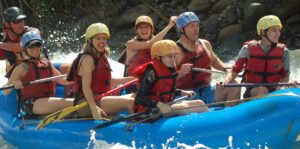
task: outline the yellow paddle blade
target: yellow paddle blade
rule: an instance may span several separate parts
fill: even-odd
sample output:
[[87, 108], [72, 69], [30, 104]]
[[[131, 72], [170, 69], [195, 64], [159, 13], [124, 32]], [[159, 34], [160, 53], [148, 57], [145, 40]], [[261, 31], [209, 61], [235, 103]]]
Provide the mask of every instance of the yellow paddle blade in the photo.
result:
[[42, 120], [40, 122], [37, 126], [36, 129], [39, 130], [47, 125], [51, 123], [59, 120], [63, 118], [71, 113], [88, 105], [87, 101], [86, 101], [84, 102], [83, 102], [75, 106], [71, 106], [67, 108], [61, 110], [49, 115]]

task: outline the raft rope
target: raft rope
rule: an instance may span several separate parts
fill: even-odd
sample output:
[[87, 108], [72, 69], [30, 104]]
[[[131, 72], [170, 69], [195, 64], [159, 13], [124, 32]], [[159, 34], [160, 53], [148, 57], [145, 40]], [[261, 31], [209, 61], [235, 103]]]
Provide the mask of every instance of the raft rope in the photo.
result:
[[186, 107], [178, 109], [175, 110], [180, 110], [194, 108], [206, 106], [209, 108], [210, 107], [224, 106], [225, 104], [236, 103], [238, 104], [234, 105], [235, 106], [242, 103], [253, 100], [269, 97], [287, 96], [291, 96], [298, 97], [300, 98], [300, 95], [290, 92], [288, 93], [283, 93], [267, 95], [255, 96], [247, 98], [234, 100], [229, 101], [217, 102], [209, 104], [200, 105], [196, 106]]
[[157, 114], [152, 114], [154, 115], [151, 115], [145, 118], [130, 124], [126, 124], [125, 126], [127, 127], [131, 127], [135, 125], [139, 124], [146, 121], [156, 117]]

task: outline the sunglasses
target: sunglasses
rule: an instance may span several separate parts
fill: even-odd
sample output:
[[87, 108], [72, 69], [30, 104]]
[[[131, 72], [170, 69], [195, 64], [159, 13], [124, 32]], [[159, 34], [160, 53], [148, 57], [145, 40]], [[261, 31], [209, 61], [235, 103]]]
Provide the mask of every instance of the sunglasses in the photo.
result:
[[34, 44], [33, 44], [27, 47], [27, 48], [32, 49], [37, 48], [41, 48], [42, 44], [40, 43], [36, 43]]
[[13, 24], [18, 24], [22, 22], [23, 24], [24, 22], [24, 20], [16, 20], [18, 21], [14, 21]]

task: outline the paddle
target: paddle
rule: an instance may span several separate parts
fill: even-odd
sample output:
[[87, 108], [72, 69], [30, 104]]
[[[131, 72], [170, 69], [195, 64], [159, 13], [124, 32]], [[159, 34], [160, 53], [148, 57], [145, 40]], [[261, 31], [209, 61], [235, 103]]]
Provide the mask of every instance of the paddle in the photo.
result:
[[[278, 83], [249, 83], [233, 84], [227, 84], [223, 86], [226, 87], [255, 87], [264, 86], [268, 87], [275, 86], [291, 86], [295, 85], [294, 83], [280, 82]], [[296, 83], [296, 85], [300, 85], [300, 83]]]
[[[26, 86], [39, 83], [43, 83], [45, 82], [54, 80], [66, 77], [68, 75], [61, 75], [52, 77], [40, 79], [33, 81], [21, 83], [24, 85], [22, 86]], [[1, 87], [0, 90], [2, 90], [14, 88], [14, 86], [12, 85], [6, 85], [8, 86]]]
[[[119, 118], [115, 120], [110, 121], [100, 124], [96, 126], [89, 130], [95, 130], [107, 127], [124, 121], [130, 120], [136, 117], [142, 116], [142, 115], [154, 113], [156, 111], [160, 109], [157, 107], [155, 107], [155, 108], [141, 112], [132, 114], [124, 117]], [[190, 97], [186, 96], [183, 96], [181, 97], [176, 99], [168, 103], [170, 105], [177, 103]]]
[[[178, 109], [178, 110], [194, 108], [207, 106], [209, 108], [215, 107], [226, 106], [228, 104], [230, 104], [230, 106], [234, 106], [239, 104], [242, 103], [253, 100], [264, 98], [270, 97], [285, 96], [289, 95], [290, 96], [294, 96], [299, 97], [299, 95], [291, 93], [280, 93], [278, 94], [271, 94], [256, 96], [251, 97], [242, 99], [233, 100], [218, 102], [207, 104], [196, 106], [182, 108]], [[233, 104], [235, 105], [232, 105]]]
[[[192, 71], [199, 72], [213, 73], [224, 74], [228, 74], [226, 72], [213, 70], [206, 69], [200, 68], [192, 68]], [[238, 77], [242, 77], [242, 75], [238, 75]]]
[[[61, 119], [65, 117], [71, 113], [84, 107], [88, 105], [88, 102], [86, 101], [83, 102], [75, 106], [71, 106], [64, 109], [58, 111], [49, 115], [42, 120], [40, 122], [37, 126], [36, 129], [38, 130], [53, 122]], [[125, 88], [138, 81], [139, 80], [135, 79], [119, 87], [113, 89], [105, 93], [100, 95], [96, 95], [95, 98], [96, 100], [100, 100], [102, 97], [107, 96], [115, 92], [119, 91], [124, 88]]]

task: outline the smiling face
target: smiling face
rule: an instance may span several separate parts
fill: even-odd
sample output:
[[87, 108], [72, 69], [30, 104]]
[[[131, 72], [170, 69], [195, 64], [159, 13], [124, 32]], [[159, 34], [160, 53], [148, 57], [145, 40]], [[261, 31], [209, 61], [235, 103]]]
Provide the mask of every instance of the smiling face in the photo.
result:
[[188, 24], [183, 28], [188, 38], [193, 41], [197, 41], [199, 37], [200, 28], [199, 27], [199, 23], [197, 22], [192, 22]]
[[174, 67], [176, 56], [176, 54], [174, 53], [170, 53], [172, 54], [166, 54], [168, 55], [161, 56], [161, 60], [163, 64], [167, 67]]
[[278, 43], [279, 41], [280, 36], [281, 34], [281, 30], [280, 26], [272, 26], [274, 27], [269, 27], [271, 28], [267, 29], [266, 35], [267, 34], [266, 36], [274, 43]]
[[98, 34], [93, 37], [92, 38], [92, 43], [94, 48], [99, 52], [104, 52], [105, 48], [107, 45], [108, 40], [107, 36], [108, 35], [104, 33], [100, 33]]
[[141, 23], [137, 26], [136, 31], [138, 36], [142, 39], [146, 40], [150, 39], [150, 38], [152, 35], [152, 26], [150, 24], [146, 23]]
[[41, 51], [42, 47], [42, 44], [38, 41], [32, 41], [28, 47], [26, 48], [27, 52], [28, 55], [33, 58], [39, 58], [40, 56]]

